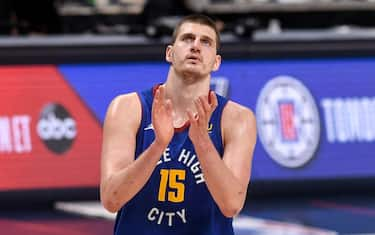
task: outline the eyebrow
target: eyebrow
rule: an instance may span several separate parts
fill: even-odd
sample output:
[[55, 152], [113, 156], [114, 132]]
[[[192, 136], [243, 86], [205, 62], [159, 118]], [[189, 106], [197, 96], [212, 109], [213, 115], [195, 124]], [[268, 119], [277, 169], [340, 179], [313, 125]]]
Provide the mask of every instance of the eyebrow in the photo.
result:
[[210, 42], [214, 42], [214, 38], [213, 40], [211, 37], [204, 35], [203, 34], [202, 39], [209, 40]]
[[[190, 37], [195, 37], [198, 35], [191, 33], [184, 33], [180, 35], [181, 38]], [[207, 40], [208, 40], [213, 43], [214, 41], [214, 39], [209, 36], [206, 35], [202, 35], [201, 38]]]
[[192, 33], [185, 33], [180, 35], [181, 38], [190, 37], [196, 37], [196, 35]]

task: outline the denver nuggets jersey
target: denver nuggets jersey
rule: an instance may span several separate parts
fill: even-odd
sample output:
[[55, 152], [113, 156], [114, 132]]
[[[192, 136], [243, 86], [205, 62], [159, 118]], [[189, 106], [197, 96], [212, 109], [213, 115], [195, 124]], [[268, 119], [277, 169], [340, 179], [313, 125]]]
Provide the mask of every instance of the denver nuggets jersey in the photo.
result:
[[[161, 157], [149, 180], [145, 185], [117, 214], [114, 231], [115, 235], [213, 235], [233, 235], [232, 219], [224, 216], [220, 211], [209, 192], [192, 143], [188, 135], [188, 128], [176, 131], [171, 142]], [[151, 114], [153, 98], [153, 90], [149, 89], [138, 94], [142, 105], [142, 120], [137, 135], [136, 158], [151, 144], [155, 138], [151, 121]], [[222, 157], [223, 149], [220, 122], [223, 109], [228, 100], [218, 95], [218, 105], [211, 117], [209, 124], [208, 131], [212, 141], [218, 152]]]

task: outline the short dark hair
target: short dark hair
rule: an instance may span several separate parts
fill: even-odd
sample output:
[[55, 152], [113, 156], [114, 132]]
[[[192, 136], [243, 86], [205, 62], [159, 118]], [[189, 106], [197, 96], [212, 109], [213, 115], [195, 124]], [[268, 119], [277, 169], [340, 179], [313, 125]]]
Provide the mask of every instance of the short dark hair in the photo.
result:
[[220, 48], [220, 33], [218, 29], [217, 28], [215, 21], [209, 17], [205, 15], [197, 14], [192, 14], [194, 15], [189, 15], [181, 19], [175, 28], [172, 35], [172, 39], [171, 44], [174, 44], [177, 38], [177, 36], [182, 25], [182, 24], [187, 23], [195, 23], [208, 26], [214, 30], [216, 35], [216, 47], [218, 51]]

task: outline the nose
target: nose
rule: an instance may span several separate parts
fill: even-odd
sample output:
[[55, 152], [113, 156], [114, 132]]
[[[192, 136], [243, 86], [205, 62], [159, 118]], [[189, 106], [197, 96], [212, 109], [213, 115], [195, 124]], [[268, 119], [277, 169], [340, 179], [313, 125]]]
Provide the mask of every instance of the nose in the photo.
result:
[[197, 37], [193, 42], [191, 47], [191, 51], [198, 52], [201, 50], [201, 44], [199, 39]]

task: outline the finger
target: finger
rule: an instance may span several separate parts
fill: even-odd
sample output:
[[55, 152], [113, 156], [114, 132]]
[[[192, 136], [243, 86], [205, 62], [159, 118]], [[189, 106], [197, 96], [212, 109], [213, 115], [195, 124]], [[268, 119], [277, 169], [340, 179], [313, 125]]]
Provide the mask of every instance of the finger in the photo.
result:
[[154, 102], [156, 103], [159, 102], [160, 98], [160, 90], [158, 87], [155, 92], [154, 98]]
[[165, 101], [165, 105], [166, 109], [168, 115], [172, 115], [173, 108], [172, 103], [170, 99], [168, 99]]
[[201, 102], [205, 113], [207, 114], [211, 113], [212, 108], [208, 102], [208, 97], [206, 96], [200, 96], [199, 98]]
[[212, 108], [213, 111], [218, 105], [218, 102], [217, 97], [215, 93], [216, 92], [211, 91], [210, 92], [209, 97], [210, 95], [210, 102], [211, 100], [210, 104]]
[[160, 94], [160, 101], [164, 101], [165, 95], [165, 87], [161, 85], [159, 86]]
[[196, 125], [196, 123], [198, 119], [198, 115], [194, 115], [192, 111], [188, 109], [186, 112], [187, 112], [188, 118], [191, 125]]
[[195, 100], [194, 99], [194, 103], [198, 114], [198, 117], [202, 118], [207, 116], [206, 115], [206, 114], [203, 108], [203, 106], [199, 98]]

